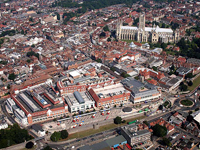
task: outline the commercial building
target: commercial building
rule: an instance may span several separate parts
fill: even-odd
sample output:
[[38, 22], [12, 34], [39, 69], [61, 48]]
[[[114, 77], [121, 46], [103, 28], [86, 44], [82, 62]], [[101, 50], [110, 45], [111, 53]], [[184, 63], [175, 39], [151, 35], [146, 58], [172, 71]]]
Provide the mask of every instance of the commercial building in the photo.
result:
[[185, 123], [186, 120], [185, 116], [184, 118], [181, 114], [178, 113], [180, 112], [177, 112], [173, 114], [169, 119], [169, 123], [171, 123], [177, 126], [181, 126], [183, 124], [181, 123]]
[[187, 73], [192, 73], [192, 69], [190, 68], [181, 67], [177, 69], [176, 72], [177, 72], [179, 76], [184, 77], [185, 77], [185, 75], [189, 74]]
[[56, 84], [59, 91], [60, 95], [65, 95], [70, 93], [74, 93], [76, 91], [82, 92], [87, 90], [86, 89], [90, 87], [95, 88], [103, 87], [109, 85], [114, 84], [114, 81], [116, 78], [108, 72], [103, 70], [101, 66], [102, 65], [100, 65], [96, 63], [91, 63], [87, 65], [86, 65], [79, 69], [75, 70], [69, 70], [61, 73], [62, 76]]
[[80, 111], [85, 112], [87, 110], [94, 108], [95, 104], [94, 100], [91, 97], [88, 92], [80, 92], [76, 91], [72, 94], [69, 94], [65, 96], [66, 103], [68, 104], [69, 110], [72, 114], [74, 112], [78, 112]]
[[130, 144], [132, 146], [136, 144], [141, 143], [147, 141], [151, 141], [151, 133], [148, 129], [148, 127], [141, 129], [139, 128], [139, 124], [137, 123], [136, 123], [122, 127], [121, 128], [121, 133], [127, 141], [129, 145]]
[[184, 79], [183, 78], [183, 77], [172, 75], [169, 77], [165, 77], [160, 80], [159, 79], [159, 84], [163, 91], [170, 91], [168, 92], [172, 91], [177, 88]]
[[125, 89], [129, 90], [130, 91], [131, 91], [130, 97], [130, 101], [132, 101], [134, 103], [138, 103], [146, 101], [149, 101], [160, 98], [161, 96], [161, 91], [159, 87], [149, 83], [145, 82], [143, 83], [139, 81], [129, 77], [130, 78], [123, 79], [121, 83], [124, 85]]
[[96, 107], [111, 107], [115, 105], [121, 105], [126, 104], [129, 100], [130, 96], [130, 92], [124, 88], [122, 84], [120, 83], [111, 85], [101, 88], [96, 89], [90, 88], [88, 90], [88, 91], [93, 99], [94, 99]]
[[18, 91], [17, 94], [12, 93], [11, 96], [12, 100], [8, 98], [7, 103], [8, 107], [20, 121], [24, 124], [30, 124], [51, 119], [63, 116], [68, 113], [68, 107], [63, 98], [59, 96], [58, 92], [51, 86], [47, 84], [41, 84], [37, 86], [36, 85], [27, 88], [23, 88], [23, 90]]

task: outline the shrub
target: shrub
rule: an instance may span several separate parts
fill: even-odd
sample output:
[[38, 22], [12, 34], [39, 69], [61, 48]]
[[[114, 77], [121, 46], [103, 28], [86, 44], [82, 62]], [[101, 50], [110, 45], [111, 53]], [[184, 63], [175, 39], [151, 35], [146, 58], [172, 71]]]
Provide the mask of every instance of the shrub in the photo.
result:
[[31, 140], [30, 142], [26, 143], [26, 144], [25, 148], [29, 149], [33, 148], [34, 144]]

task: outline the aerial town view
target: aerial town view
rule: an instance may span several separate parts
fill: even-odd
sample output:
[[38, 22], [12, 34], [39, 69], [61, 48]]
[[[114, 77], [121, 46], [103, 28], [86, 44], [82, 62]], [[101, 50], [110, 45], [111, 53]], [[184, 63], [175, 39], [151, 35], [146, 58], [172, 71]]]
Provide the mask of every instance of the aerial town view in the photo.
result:
[[5, 150], [200, 150], [200, 1], [196, 0], [0, 0], [0, 137], [0, 149]]

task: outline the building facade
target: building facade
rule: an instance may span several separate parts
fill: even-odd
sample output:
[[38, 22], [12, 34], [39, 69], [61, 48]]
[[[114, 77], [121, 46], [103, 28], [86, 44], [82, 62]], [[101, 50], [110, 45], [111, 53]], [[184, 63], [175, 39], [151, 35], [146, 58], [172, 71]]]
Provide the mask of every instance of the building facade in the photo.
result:
[[143, 13], [144, 14], [140, 14], [139, 21], [139, 27], [127, 26], [123, 26], [121, 20], [117, 25], [117, 38], [120, 40], [131, 40], [141, 42], [151, 42], [153, 43], [162, 42], [166, 43], [171, 42], [178, 42], [179, 38], [179, 32], [178, 30], [174, 31], [172, 29], [168, 28], [161, 28], [158, 26], [149, 27], [145, 27], [145, 14]]
[[129, 125], [126, 126], [122, 127], [121, 128], [121, 133], [127, 141], [127, 143], [131, 145], [132, 146], [136, 144], [144, 142], [151, 141], [151, 132], [147, 129], [141, 129], [141, 130], [139, 129], [137, 124], [133, 124]]
[[159, 87], [152, 84], [150, 84], [146, 82], [144, 82], [144, 83], [129, 77], [130, 78], [126, 78], [122, 80], [122, 84], [124, 85], [125, 89], [129, 90], [131, 92], [130, 97], [130, 101], [133, 103], [138, 103], [147, 101], [151, 101], [157, 99], [159, 99], [161, 96], [161, 89]]

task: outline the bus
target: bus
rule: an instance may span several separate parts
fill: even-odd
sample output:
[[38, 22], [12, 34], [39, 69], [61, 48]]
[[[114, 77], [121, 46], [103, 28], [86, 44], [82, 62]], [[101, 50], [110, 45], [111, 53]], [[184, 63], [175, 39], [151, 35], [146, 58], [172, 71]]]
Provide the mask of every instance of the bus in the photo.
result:
[[129, 125], [137, 122], [137, 120], [133, 120], [135, 121], [128, 122]]

